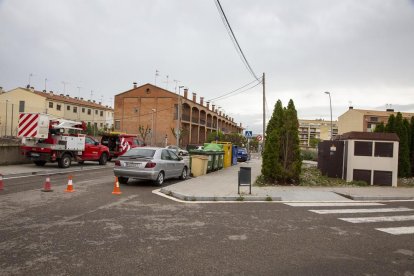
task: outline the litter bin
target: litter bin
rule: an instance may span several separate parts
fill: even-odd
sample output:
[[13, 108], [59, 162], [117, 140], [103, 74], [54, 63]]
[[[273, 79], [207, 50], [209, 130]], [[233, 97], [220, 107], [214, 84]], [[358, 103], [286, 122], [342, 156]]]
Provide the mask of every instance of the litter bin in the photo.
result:
[[234, 145], [232, 147], [232, 165], [237, 165], [237, 160], [238, 150], [238, 146]]
[[217, 142], [223, 147], [224, 155], [224, 162], [223, 167], [226, 168], [231, 166], [232, 164], [232, 144], [229, 142]]
[[200, 176], [206, 174], [207, 172], [208, 157], [207, 156], [199, 155], [195, 155], [191, 156], [191, 172], [194, 177]]

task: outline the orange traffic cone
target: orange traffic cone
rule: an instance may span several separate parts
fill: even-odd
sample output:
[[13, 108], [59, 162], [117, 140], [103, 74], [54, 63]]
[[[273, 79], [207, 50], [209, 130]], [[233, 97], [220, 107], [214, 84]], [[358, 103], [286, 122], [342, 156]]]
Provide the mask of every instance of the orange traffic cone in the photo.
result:
[[49, 175], [46, 179], [45, 183], [44, 184], [44, 188], [40, 191], [47, 192], [52, 192], [53, 190], [51, 188], [50, 178]]
[[75, 190], [73, 188], [72, 178], [71, 174], [68, 178], [68, 182], [67, 187], [65, 191], [66, 192], [74, 192]]
[[4, 175], [0, 174], [0, 191], [4, 190], [3, 176]]
[[120, 189], [118, 179], [118, 177], [115, 177], [114, 188], [112, 194], [116, 194], [119, 195], [123, 193], [120, 191]]

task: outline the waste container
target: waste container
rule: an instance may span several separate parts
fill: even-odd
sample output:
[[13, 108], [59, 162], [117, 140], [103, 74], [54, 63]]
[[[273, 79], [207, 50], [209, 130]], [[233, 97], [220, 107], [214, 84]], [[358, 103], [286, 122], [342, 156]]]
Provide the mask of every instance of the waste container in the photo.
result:
[[[204, 146], [203, 153], [201, 153], [209, 156], [209, 159], [208, 172], [213, 171], [219, 170], [219, 169], [223, 168], [222, 161], [222, 157], [224, 153], [223, 148], [223, 146], [218, 144], [212, 143], [205, 143]], [[221, 158], [221, 163], [220, 160], [220, 156]]]
[[232, 164], [232, 144], [229, 142], [218, 142], [219, 145], [222, 145], [224, 153], [224, 162], [223, 167], [226, 168], [231, 166]]
[[208, 157], [207, 156], [199, 155], [192, 155], [191, 158], [191, 172], [194, 177], [200, 176], [206, 174], [207, 172]]
[[221, 169], [223, 169], [224, 163], [224, 152], [219, 152], [217, 155], [218, 163], [218, 167], [219, 171]]
[[234, 145], [232, 147], [232, 165], [237, 165], [237, 160], [238, 150], [238, 146]]

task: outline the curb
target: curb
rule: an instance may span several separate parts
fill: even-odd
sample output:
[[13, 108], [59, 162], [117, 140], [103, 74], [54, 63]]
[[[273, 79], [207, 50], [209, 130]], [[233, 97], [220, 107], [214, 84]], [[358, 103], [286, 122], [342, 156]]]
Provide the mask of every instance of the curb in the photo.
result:
[[198, 201], [262, 201], [260, 202], [267, 201], [282, 201], [282, 197], [269, 196], [263, 197], [265, 196], [253, 196], [249, 195], [233, 196], [195, 196], [187, 195], [175, 192], [172, 191], [164, 188], [163, 187], [160, 191], [160, 192], [166, 195], [179, 199], [183, 201], [193, 201], [191, 202]]
[[379, 201], [383, 200], [387, 201], [392, 200], [414, 200], [414, 197], [408, 196], [355, 196], [348, 194], [344, 194], [336, 192], [335, 193], [346, 198], [357, 201]]
[[100, 168], [96, 167], [92, 167], [94, 168], [84, 168], [68, 170], [61, 171], [53, 170], [47, 171], [49, 170], [39, 171], [30, 172], [20, 173], [15, 173], [3, 175], [4, 180], [5, 179], [8, 179], [20, 177], [39, 176], [48, 175], [52, 175], [65, 174], [73, 172], [77, 172], [94, 170], [105, 169], [105, 167]]

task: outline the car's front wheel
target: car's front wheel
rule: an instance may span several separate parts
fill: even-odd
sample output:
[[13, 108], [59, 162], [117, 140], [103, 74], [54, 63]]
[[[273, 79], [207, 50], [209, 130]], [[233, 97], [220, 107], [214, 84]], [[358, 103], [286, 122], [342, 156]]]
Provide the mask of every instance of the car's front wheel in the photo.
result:
[[155, 183], [159, 186], [161, 186], [164, 182], [165, 178], [164, 180], [164, 174], [162, 171], [160, 172], [159, 173], [156, 180], [155, 179]]

